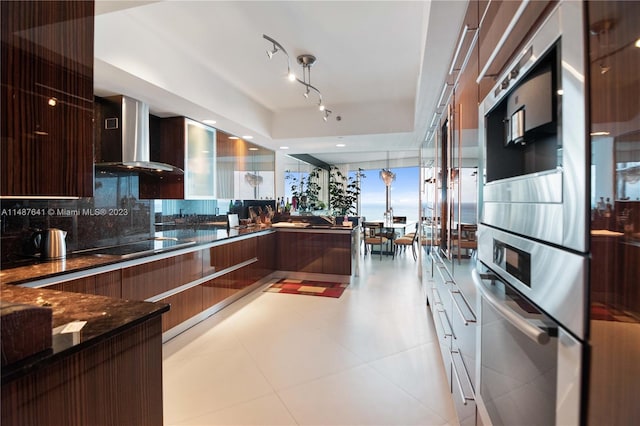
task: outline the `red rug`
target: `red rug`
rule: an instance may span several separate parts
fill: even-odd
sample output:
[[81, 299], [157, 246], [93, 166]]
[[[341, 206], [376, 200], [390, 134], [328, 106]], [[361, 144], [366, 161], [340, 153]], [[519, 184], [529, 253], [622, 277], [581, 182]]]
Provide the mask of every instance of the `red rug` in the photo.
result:
[[282, 279], [272, 284], [263, 291], [268, 292], [322, 296], [335, 298], [339, 298], [341, 296], [349, 283], [328, 282], [288, 279]]

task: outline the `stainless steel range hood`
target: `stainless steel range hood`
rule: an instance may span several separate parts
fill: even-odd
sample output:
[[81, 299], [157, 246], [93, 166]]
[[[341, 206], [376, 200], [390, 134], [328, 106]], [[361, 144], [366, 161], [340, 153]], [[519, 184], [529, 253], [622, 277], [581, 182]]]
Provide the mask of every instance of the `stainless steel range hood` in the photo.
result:
[[95, 164], [96, 169], [106, 171], [119, 171], [172, 174], [184, 174], [183, 170], [178, 167], [165, 163], [150, 161], [150, 151], [149, 108], [147, 104], [126, 96], [120, 95], [96, 99], [96, 121], [100, 126], [100, 131], [97, 138], [100, 152], [100, 161]]

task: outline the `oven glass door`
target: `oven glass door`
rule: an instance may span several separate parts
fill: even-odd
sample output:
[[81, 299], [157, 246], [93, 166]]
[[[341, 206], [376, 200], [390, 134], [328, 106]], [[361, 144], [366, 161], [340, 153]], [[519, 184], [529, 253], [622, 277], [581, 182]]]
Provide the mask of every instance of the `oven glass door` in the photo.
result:
[[476, 274], [475, 280], [481, 294], [481, 311], [480, 400], [493, 425], [554, 425], [556, 418], [556, 388], [558, 357], [558, 325], [508, 285], [501, 281], [494, 275], [480, 275]]

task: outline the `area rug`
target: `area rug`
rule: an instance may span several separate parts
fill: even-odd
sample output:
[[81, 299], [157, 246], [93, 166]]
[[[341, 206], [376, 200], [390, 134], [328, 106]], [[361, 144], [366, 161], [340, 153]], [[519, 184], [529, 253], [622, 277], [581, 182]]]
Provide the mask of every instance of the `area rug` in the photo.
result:
[[326, 282], [303, 280], [288, 279], [284, 278], [274, 283], [264, 290], [266, 292], [270, 292], [292, 294], [297, 294], [329, 297], [338, 298], [341, 296], [348, 285], [348, 283]]

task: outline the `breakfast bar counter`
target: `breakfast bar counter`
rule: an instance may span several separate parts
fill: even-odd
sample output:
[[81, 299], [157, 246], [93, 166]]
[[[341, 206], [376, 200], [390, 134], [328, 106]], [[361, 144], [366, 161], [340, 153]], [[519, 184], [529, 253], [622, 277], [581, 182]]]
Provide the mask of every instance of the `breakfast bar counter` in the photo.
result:
[[[1, 284], [0, 295], [3, 302], [46, 307], [52, 310], [52, 347], [2, 367], [2, 425], [51, 424], [162, 424], [162, 338], [161, 315], [170, 309], [167, 304], [123, 300], [94, 295], [13, 286]], [[26, 333], [19, 326], [2, 330], [5, 338], [6, 333]]]

